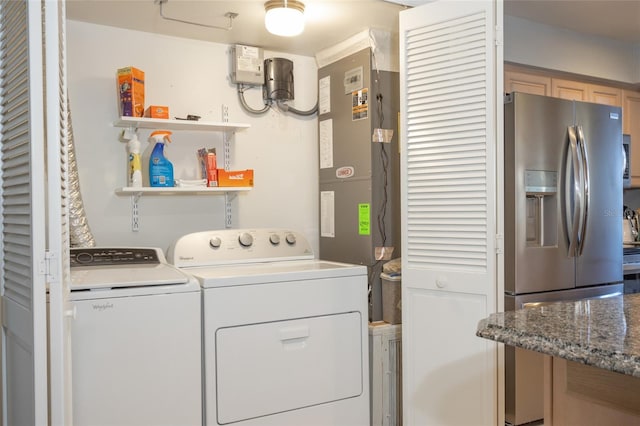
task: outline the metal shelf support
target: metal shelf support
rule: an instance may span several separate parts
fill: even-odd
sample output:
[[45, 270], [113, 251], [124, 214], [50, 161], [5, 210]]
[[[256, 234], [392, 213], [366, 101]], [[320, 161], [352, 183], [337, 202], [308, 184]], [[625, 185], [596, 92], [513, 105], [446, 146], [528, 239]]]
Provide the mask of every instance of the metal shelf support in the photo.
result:
[[132, 232], [139, 232], [139, 207], [138, 202], [142, 194], [140, 193], [136, 193], [131, 196], [131, 208]]
[[234, 197], [235, 199], [235, 194], [225, 194], [225, 228], [229, 229], [233, 227], [232, 218], [232, 206], [231, 204], [233, 200]]
[[[230, 170], [230, 156], [231, 158], [230, 149], [230, 136], [229, 132], [223, 132], [223, 145], [224, 167], [225, 170]], [[231, 197], [229, 193], [225, 193], [225, 228], [232, 228], [232, 208], [231, 203], [235, 195], [234, 193]], [[229, 121], [229, 112], [227, 104], [222, 104], [221, 113], [222, 111], [222, 122], [224, 123]]]

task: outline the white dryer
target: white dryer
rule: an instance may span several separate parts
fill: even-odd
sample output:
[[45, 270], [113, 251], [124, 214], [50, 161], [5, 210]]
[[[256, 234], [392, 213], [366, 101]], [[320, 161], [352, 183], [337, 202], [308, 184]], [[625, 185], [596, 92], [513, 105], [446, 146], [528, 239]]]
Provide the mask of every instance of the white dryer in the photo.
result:
[[188, 234], [177, 240], [167, 252], [168, 261], [198, 278], [203, 290], [204, 386], [205, 425], [323, 425], [369, 426], [367, 281], [366, 267], [316, 260], [308, 241], [298, 232], [278, 229], [252, 229], [248, 230], [217, 230]]
[[72, 349], [72, 395], [74, 424], [79, 426], [120, 425], [167, 425], [202, 426], [201, 331], [201, 291], [198, 282], [187, 274], [167, 263], [161, 250], [152, 248], [85, 248], [71, 250], [71, 299], [76, 315], [71, 325]]

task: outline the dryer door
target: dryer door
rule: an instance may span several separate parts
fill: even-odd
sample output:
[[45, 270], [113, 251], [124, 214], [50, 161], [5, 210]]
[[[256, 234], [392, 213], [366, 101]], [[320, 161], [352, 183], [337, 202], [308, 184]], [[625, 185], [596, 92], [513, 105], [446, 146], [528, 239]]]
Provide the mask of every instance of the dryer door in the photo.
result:
[[360, 395], [363, 391], [362, 342], [362, 319], [359, 312], [339, 314], [222, 328], [216, 331], [216, 361], [218, 423], [225, 424], [335, 401]]

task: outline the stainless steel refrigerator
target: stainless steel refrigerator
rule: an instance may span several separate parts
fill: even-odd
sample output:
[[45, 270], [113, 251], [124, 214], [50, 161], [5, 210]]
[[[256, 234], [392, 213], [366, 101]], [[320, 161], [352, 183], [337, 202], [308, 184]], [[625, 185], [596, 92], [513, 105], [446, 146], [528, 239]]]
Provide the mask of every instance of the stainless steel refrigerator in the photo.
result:
[[[505, 102], [505, 309], [521, 309], [534, 304], [608, 296], [623, 292], [621, 232], [623, 169], [621, 109], [617, 107], [518, 93], [506, 95]], [[543, 419], [543, 376], [542, 355], [529, 351], [507, 347], [505, 351], [505, 422], [518, 425]]]

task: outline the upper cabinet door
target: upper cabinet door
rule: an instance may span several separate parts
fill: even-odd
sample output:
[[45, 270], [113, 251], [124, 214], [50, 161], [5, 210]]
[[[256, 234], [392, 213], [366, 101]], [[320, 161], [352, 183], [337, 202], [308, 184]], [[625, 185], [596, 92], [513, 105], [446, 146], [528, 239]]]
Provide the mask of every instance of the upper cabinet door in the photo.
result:
[[552, 78], [552, 91], [551, 96], [564, 99], [582, 101], [589, 101], [589, 95], [588, 84], [575, 81]]
[[502, 1], [462, 1], [440, 0], [400, 13], [401, 153], [402, 259], [403, 353], [403, 420], [406, 425], [498, 425], [498, 345], [475, 337], [477, 322], [498, 309], [500, 278], [497, 265], [502, 256], [495, 243], [500, 240], [502, 216], [502, 142], [503, 110]]
[[622, 107], [622, 90], [615, 88], [611, 87], [592, 84], [588, 84], [589, 97], [589, 101], [591, 102], [613, 106]]
[[504, 76], [504, 88], [505, 93], [519, 92], [524, 93], [546, 96], [551, 96], [551, 78], [545, 76], [514, 71], [505, 71]]
[[623, 134], [629, 134], [631, 143], [630, 152], [631, 162], [630, 160], [631, 180], [631, 184], [633, 188], [640, 188], [640, 92], [635, 91], [625, 90], [623, 93]]

